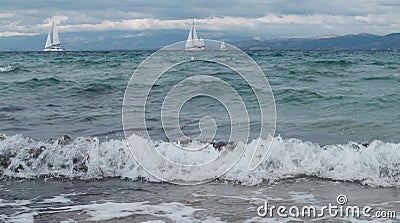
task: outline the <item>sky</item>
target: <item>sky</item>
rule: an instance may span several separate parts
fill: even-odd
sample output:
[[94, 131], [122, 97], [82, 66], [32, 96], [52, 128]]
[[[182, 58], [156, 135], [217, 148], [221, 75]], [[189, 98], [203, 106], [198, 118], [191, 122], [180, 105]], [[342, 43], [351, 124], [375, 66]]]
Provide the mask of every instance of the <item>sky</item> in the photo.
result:
[[[283, 0], [238, 0], [234, 1], [222, 0], [187, 0], [183, 1], [161, 0], [140, 0], [99, 1], [93, 0], [76, 1], [68, 0], [32, 0], [28, 1], [16, 0], [0, 0], [0, 37], [6, 37], [46, 35], [52, 22], [58, 23], [59, 33], [68, 33], [79, 32], [88, 33], [120, 31], [132, 37], [149, 35], [153, 32], [164, 30], [188, 30], [192, 19], [196, 20], [196, 27], [199, 32], [204, 31], [207, 35], [221, 36], [234, 35], [257, 39], [296, 37], [310, 37], [328, 34], [335, 34], [342, 35], [347, 34], [368, 33], [383, 35], [395, 32], [400, 32], [400, 0], [394, 0]], [[206, 39], [214, 36], [205, 36]]]

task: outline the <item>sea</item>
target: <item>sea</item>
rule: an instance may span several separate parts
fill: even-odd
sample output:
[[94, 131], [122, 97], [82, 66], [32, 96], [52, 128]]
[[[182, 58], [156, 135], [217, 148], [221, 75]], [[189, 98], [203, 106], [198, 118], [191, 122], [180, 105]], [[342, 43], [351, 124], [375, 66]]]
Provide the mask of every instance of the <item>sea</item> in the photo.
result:
[[[250, 170], [240, 161], [224, 174], [197, 185], [179, 185], [163, 181], [149, 173], [138, 164], [127, 145], [124, 131], [123, 114], [124, 96], [133, 74], [154, 51], [123, 51], [67, 52], [0, 52], [0, 222], [239, 222], [400, 222], [400, 53], [387, 51], [249, 51], [245, 52], [259, 67], [267, 79], [273, 94], [276, 122], [268, 155], [255, 170]], [[176, 83], [199, 73], [223, 79], [239, 92], [246, 103], [256, 100], [241, 78], [232, 78], [233, 71], [214, 63], [199, 61], [195, 57], [166, 71], [166, 78], [155, 82], [147, 105], [146, 128], [150, 137], [165, 149], [173, 149], [175, 143], [167, 138], [158, 108]], [[225, 137], [233, 131], [226, 109], [215, 100], [199, 99], [183, 104], [178, 122], [182, 132], [189, 136], [200, 135], [199, 123], [204, 116], [215, 118], [218, 129], [213, 142], [200, 141], [212, 152], [221, 150], [215, 142], [222, 142], [222, 147], [229, 142], [239, 143], [240, 139]], [[267, 201], [270, 205], [298, 206], [313, 205], [319, 208], [330, 203], [337, 205], [338, 195], [345, 195], [347, 205], [372, 206], [372, 216], [378, 211], [393, 211], [398, 214], [389, 218], [370, 216], [323, 216], [314, 218], [298, 216], [259, 216], [257, 209]], [[262, 126], [257, 115], [251, 120], [249, 145], [256, 139], [268, 146], [268, 140], [256, 136]], [[206, 82], [200, 85], [204, 92], [223, 94], [213, 85]], [[135, 141], [129, 144], [137, 147], [145, 144], [148, 139], [141, 136], [139, 128]], [[165, 60], [180, 56], [172, 52]], [[245, 61], [234, 61], [239, 65], [246, 66]], [[250, 114], [260, 112], [250, 107]]]

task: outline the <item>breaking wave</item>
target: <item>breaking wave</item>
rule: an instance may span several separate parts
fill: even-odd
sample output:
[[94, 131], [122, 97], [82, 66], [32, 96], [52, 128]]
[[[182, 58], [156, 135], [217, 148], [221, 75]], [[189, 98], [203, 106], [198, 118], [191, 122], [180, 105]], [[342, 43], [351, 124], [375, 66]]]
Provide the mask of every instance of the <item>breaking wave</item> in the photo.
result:
[[[370, 186], [395, 187], [400, 185], [400, 144], [394, 143], [388, 143], [376, 140], [368, 144], [361, 144], [354, 142], [321, 146], [319, 144], [297, 139], [283, 139], [279, 137], [275, 137], [268, 157], [255, 171], [248, 170], [249, 161], [256, 145], [255, 141], [251, 142], [246, 151], [235, 166], [219, 179], [225, 181], [247, 185], [255, 185], [274, 182], [290, 178], [303, 177], [315, 177], [323, 179], [354, 182]], [[30, 179], [44, 177], [82, 179], [99, 179], [111, 177], [117, 177], [134, 180], [143, 179], [150, 181], [159, 181], [143, 170], [133, 158], [124, 140], [110, 140], [101, 142], [95, 137], [79, 137], [75, 139], [65, 136], [59, 139], [40, 141], [19, 135], [10, 136], [0, 135], [0, 172], [1, 178], [23, 178]], [[211, 144], [206, 144], [204, 151], [204, 159], [217, 155], [220, 151]], [[129, 140], [133, 146], [146, 146], [148, 141], [133, 134]], [[172, 153], [175, 146], [167, 142], [159, 142], [158, 147], [161, 152]], [[201, 161], [202, 156], [177, 158], [185, 160], [192, 159]], [[188, 146], [193, 143], [196, 148], [200, 142], [190, 142]], [[261, 140], [261, 144], [267, 144], [267, 140]]]
[[0, 73], [12, 72], [13, 71], [16, 69], [17, 69], [17, 67], [9, 65], [2, 67], [0, 67]]

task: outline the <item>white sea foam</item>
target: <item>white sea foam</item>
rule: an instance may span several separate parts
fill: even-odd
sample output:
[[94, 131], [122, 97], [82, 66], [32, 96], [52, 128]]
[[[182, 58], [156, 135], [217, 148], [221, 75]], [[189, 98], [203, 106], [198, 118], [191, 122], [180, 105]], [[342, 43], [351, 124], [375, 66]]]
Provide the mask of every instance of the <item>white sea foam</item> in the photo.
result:
[[1, 215], [0, 214], [0, 219], [5, 221], [6, 222], [24, 223], [30, 223], [34, 222], [34, 216], [39, 214], [37, 212], [33, 211], [34, 212], [24, 213], [18, 213], [11, 216]]
[[294, 222], [302, 222], [302, 220], [298, 218], [289, 217], [285, 218], [266, 218], [258, 217], [254, 217], [250, 219], [249, 219], [243, 222], [248, 223], [258, 222], [261, 223], [274, 223], [281, 222], [279, 223]]
[[300, 192], [293, 191], [289, 192], [289, 194], [294, 201], [300, 203], [313, 203], [311, 204], [317, 203], [317, 201], [314, 195], [304, 192]]
[[110, 202], [104, 203], [99, 203], [83, 205], [79, 205], [67, 206], [56, 208], [51, 208], [50, 207], [51, 211], [43, 212], [41, 213], [47, 213], [68, 212], [83, 211], [91, 217], [85, 220], [92, 221], [101, 221], [110, 220], [114, 218], [120, 218], [127, 217], [133, 215], [149, 215], [157, 217], [171, 220], [175, 222], [197, 222], [193, 215], [194, 212], [202, 210], [203, 209], [197, 209], [178, 202], [174, 202], [157, 204], [150, 204], [146, 202], [122, 203]]
[[16, 68], [15, 67], [8, 65], [7, 66], [1, 67], [0, 68], [0, 72], [7, 72], [12, 71]]
[[[344, 181], [353, 181], [372, 186], [400, 186], [400, 144], [394, 143], [387, 143], [377, 140], [373, 141], [367, 146], [352, 142], [345, 144], [321, 146], [315, 143], [306, 142], [296, 139], [283, 139], [279, 137], [275, 137], [268, 157], [258, 168], [253, 171], [248, 170], [248, 163], [257, 144], [254, 140], [249, 144], [248, 148], [236, 165], [219, 179], [231, 182], [239, 182], [246, 185], [255, 185], [264, 182], [271, 182], [294, 177], [307, 176]], [[19, 135], [12, 136], [0, 136], [0, 174], [4, 177], [31, 178], [42, 177], [63, 177], [68, 178], [91, 179], [110, 177], [118, 177], [132, 179], [144, 178], [150, 181], [160, 181], [146, 172], [133, 158], [124, 140], [112, 140], [101, 142], [96, 138], [80, 137], [74, 140], [63, 138], [58, 140], [38, 141]], [[166, 153], [175, 160], [180, 160], [193, 163], [199, 163], [216, 155], [218, 151], [211, 145], [205, 145], [204, 156], [188, 157], [174, 157], [173, 151], [176, 146], [166, 142], [160, 142], [158, 148], [161, 153]], [[147, 146], [149, 142], [143, 138], [132, 135], [133, 146]], [[185, 179], [184, 173], [175, 179]], [[192, 142], [195, 147], [199, 146], [199, 142]], [[261, 139], [261, 145], [268, 142]]]
[[[84, 213], [89, 216], [85, 218], [84, 221], [104, 221], [127, 217], [134, 215], [146, 215], [175, 222], [201, 222], [195, 218], [193, 214], [198, 211], [202, 211], [204, 209], [195, 208], [178, 202], [174, 202], [155, 204], [151, 204], [148, 202], [142, 202], [122, 203], [109, 201], [104, 203], [96, 203], [81, 205], [73, 205], [57, 207], [48, 207], [44, 209], [38, 208], [27, 208], [25, 203], [13, 203], [13, 206], [17, 206], [24, 211], [19, 211], [10, 215], [0, 214], [0, 221], [11, 222], [34, 222], [35, 216], [47, 214], [67, 213], [68, 212], [74, 213], [76, 212]], [[218, 219], [208, 217], [211, 221], [209, 222], [218, 222]], [[72, 219], [63, 221], [64, 222], [76, 222]], [[54, 202], [59, 203], [55, 196]]]
[[64, 195], [66, 194], [57, 195], [52, 198], [45, 199], [41, 202], [37, 202], [40, 203], [50, 203], [48, 204], [57, 203], [73, 203], [68, 197], [68, 196], [75, 195], [77, 194], [72, 193], [74, 194]]
[[10, 215], [5, 215], [7, 214], [0, 213], [0, 222], [16, 222], [21, 223], [28, 222], [26, 223], [34, 222], [34, 216], [37, 215], [37, 212], [26, 207], [28, 205], [32, 203], [32, 201], [30, 200], [15, 200], [11, 201], [2, 199], [0, 197], [0, 208], [7, 208], [11, 207], [18, 210], [18, 212]]

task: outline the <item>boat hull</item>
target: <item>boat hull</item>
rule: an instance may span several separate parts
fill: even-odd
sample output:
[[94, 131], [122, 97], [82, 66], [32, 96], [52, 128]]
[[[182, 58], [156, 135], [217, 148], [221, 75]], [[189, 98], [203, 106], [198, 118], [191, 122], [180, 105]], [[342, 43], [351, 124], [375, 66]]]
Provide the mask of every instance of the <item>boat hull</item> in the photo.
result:
[[207, 49], [203, 47], [194, 47], [192, 48], [185, 48], [185, 51], [204, 51]]
[[51, 52], [49, 51], [53, 52], [57, 52], [64, 51], [64, 49], [62, 48], [46, 48], [42, 51]]

